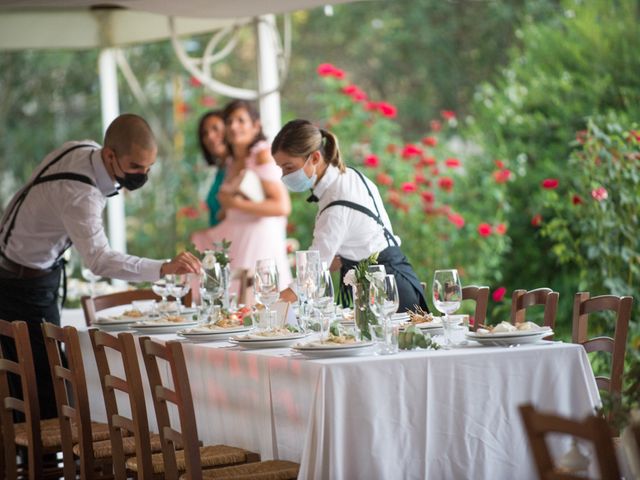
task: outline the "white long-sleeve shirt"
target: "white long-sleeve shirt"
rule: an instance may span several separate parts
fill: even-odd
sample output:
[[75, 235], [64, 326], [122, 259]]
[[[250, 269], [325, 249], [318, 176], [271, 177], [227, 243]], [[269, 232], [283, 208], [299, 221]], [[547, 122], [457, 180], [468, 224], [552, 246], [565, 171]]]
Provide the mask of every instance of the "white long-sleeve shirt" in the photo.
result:
[[[363, 213], [347, 207], [338, 205], [329, 208], [320, 214], [324, 207], [335, 200], [347, 200], [363, 206], [376, 213], [374, 204], [360, 176], [352, 168], [341, 174], [337, 167], [329, 165], [323, 176], [312, 191], [318, 198], [319, 213], [316, 218], [311, 249], [320, 251], [321, 260], [330, 264], [335, 254], [350, 260], [359, 261], [376, 252], [380, 252], [389, 246], [382, 227], [375, 220]], [[377, 187], [364, 177], [374, 198], [384, 225], [393, 234], [392, 227]], [[399, 237], [394, 235], [399, 246], [401, 242]]]
[[94, 181], [96, 187], [74, 180], [57, 180], [36, 185], [31, 188], [19, 209], [16, 221], [8, 242], [4, 245], [5, 235], [11, 221], [8, 217], [23, 188], [14, 196], [6, 210], [0, 226], [0, 247], [7, 258], [24, 266], [37, 269], [46, 269], [52, 266], [70, 238], [85, 264], [95, 274], [109, 278], [116, 278], [129, 281], [154, 281], [158, 279], [163, 261], [147, 259], [118, 252], [110, 248], [104, 229], [102, 214], [107, 200], [107, 196], [115, 192], [117, 185], [109, 176], [102, 160], [100, 145], [92, 141], [66, 142], [62, 147], [48, 154], [29, 180], [29, 184], [42, 169], [61, 153], [75, 145], [84, 144], [90, 145], [72, 151], [47, 170], [45, 175], [66, 172], [81, 174]]

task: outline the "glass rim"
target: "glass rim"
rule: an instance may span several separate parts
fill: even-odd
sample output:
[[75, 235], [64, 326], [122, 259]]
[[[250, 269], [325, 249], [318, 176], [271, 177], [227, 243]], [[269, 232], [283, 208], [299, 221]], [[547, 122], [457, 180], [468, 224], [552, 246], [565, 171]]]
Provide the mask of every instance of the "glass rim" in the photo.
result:
[[455, 272], [457, 275], [458, 271], [457, 269], [439, 269], [434, 271], [434, 275], [435, 273], [444, 272]]

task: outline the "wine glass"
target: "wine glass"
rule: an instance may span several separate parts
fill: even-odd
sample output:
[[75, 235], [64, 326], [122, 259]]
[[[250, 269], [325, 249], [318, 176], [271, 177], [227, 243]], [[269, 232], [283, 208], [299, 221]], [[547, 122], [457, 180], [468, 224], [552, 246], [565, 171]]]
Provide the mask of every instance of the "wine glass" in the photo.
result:
[[171, 296], [175, 297], [177, 301], [177, 305], [178, 315], [181, 315], [182, 298], [187, 295], [191, 288], [189, 281], [188, 273], [183, 275], [175, 275], [174, 282], [169, 285], [168, 289]]
[[460, 278], [456, 269], [450, 269], [448, 270], [436, 270], [434, 275], [432, 292], [434, 305], [437, 310], [444, 314], [442, 322], [445, 340], [444, 348], [450, 348], [452, 344], [450, 336], [453, 325], [449, 320], [448, 316], [459, 309], [462, 301], [462, 290]]
[[201, 270], [200, 279], [200, 295], [204, 303], [208, 303], [208, 309], [207, 313], [210, 321], [214, 305], [222, 296], [224, 292], [224, 281], [221, 267], [219, 263], [215, 263], [209, 268]]
[[81, 270], [81, 274], [84, 279], [89, 282], [89, 297], [93, 297], [95, 293], [95, 285], [97, 281], [102, 279], [102, 277], [93, 273], [89, 268], [83, 266]]
[[380, 279], [373, 279], [370, 284], [370, 308], [373, 313], [381, 319], [382, 342], [378, 351], [382, 354], [391, 354], [396, 353], [396, 345], [392, 340], [391, 314], [395, 313], [399, 306], [399, 297], [395, 275], [389, 274]]
[[328, 336], [329, 325], [333, 315], [335, 306], [334, 301], [334, 287], [330, 271], [327, 269], [323, 269], [320, 273], [319, 278], [318, 287], [315, 291], [313, 297], [314, 306], [319, 313], [321, 328], [321, 342]]
[[306, 324], [308, 319], [306, 317], [311, 315], [313, 308], [313, 296], [319, 285], [319, 278], [321, 267], [319, 251], [315, 250], [300, 250], [296, 252], [296, 278], [294, 287], [299, 303], [299, 310], [302, 323]]
[[157, 295], [161, 297], [161, 300], [159, 308], [160, 311], [166, 311], [167, 299], [169, 292], [166, 281], [163, 279], [157, 281], [152, 284], [152, 291]]
[[254, 277], [254, 291], [257, 300], [265, 306], [265, 315], [267, 319], [271, 318], [270, 308], [272, 304], [276, 302], [279, 298], [278, 279], [278, 270], [274, 259], [270, 259], [257, 260]]

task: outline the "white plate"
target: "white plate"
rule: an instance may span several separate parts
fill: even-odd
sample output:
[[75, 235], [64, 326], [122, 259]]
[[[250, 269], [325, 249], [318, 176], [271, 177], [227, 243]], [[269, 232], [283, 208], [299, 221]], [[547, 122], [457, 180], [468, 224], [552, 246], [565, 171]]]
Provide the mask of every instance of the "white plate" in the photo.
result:
[[197, 325], [198, 321], [179, 322], [181, 323], [175, 322], [159, 323], [136, 323], [129, 326], [141, 333], [149, 334], [156, 333], [154, 334], [165, 333], [174, 333], [187, 327], [193, 326]]
[[[414, 324], [412, 325], [419, 329], [425, 331], [442, 330], [442, 323], [438, 320], [434, 320], [434, 321]], [[405, 323], [400, 326], [402, 331], [413, 324]]]
[[353, 356], [368, 353], [374, 345], [374, 342], [361, 342], [353, 344], [322, 344], [318, 342], [313, 342], [311, 343], [294, 345], [291, 349], [306, 356], [314, 358], [321, 358], [341, 356]]
[[245, 336], [232, 336], [229, 341], [245, 348], [252, 349], [284, 347], [290, 346], [298, 340], [308, 335], [301, 332], [301, 334], [294, 334], [286, 336], [273, 337], [255, 338], [256, 337], [248, 338]]
[[177, 332], [179, 336], [190, 340], [201, 341], [216, 341], [225, 340], [238, 333], [246, 332], [250, 330], [250, 327], [238, 327], [234, 328], [213, 330], [209, 329], [202, 329], [196, 328], [181, 330]]
[[[530, 331], [521, 333], [517, 335], [504, 336], [506, 334], [478, 334], [475, 332], [469, 332], [465, 334], [465, 337], [470, 340], [476, 341], [482, 345], [495, 346], [500, 346], [535, 343], [550, 335], [554, 335], [552, 329], [545, 329], [532, 332]], [[512, 332], [504, 332], [508, 334]]]
[[543, 334], [548, 335], [553, 334], [551, 328], [547, 327], [541, 327], [537, 329], [522, 330], [518, 330], [510, 332], [484, 333], [474, 332], [469, 332], [476, 336], [483, 337], [497, 338], [520, 337], [534, 335], [539, 334]]
[[109, 325], [129, 324], [146, 320], [146, 316], [138, 317], [131, 317], [123, 315], [113, 315], [115, 316], [102, 317], [98, 317], [94, 323], [94, 325], [100, 326]]

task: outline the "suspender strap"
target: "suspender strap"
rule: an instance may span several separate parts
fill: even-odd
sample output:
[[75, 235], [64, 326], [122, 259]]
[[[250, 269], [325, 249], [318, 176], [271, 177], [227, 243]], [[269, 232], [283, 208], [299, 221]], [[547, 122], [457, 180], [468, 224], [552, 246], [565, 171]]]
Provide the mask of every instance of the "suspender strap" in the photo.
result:
[[399, 246], [395, 238], [389, 231], [385, 226], [381, 219], [379, 215], [375, 215], [372, 211], [365, 207], [359, 204], [350, 201], [344, 200], [337, 200], [332, 202], [331, 202], [322, 209], [319, 214], [321, 214], [327, 209], [333, 206], [342, 206], [353, 209], [362, 213], [370, 217], [383, 228], [384, 234], [389, 245], [391, 241], [395, 246]]
[[373, 204], [377, 215], [380, 219], [381, 215], [374, 197], [369, 187], [363, 174], [358, 170], [352, 167], [348, 167], [351, 168], [359, 176], [363, 183], [364, 184], [369, 196], [371, 199]]
[[35, 180], [32, 184], [32, 186], [52, 181], [59, 180], [72, 180], [81, 182], [92, 186], [97, 187], [96, 183], [91, 179], [87, 176], [75, 173], [69, 172], [62, 172], [41, 177]]

